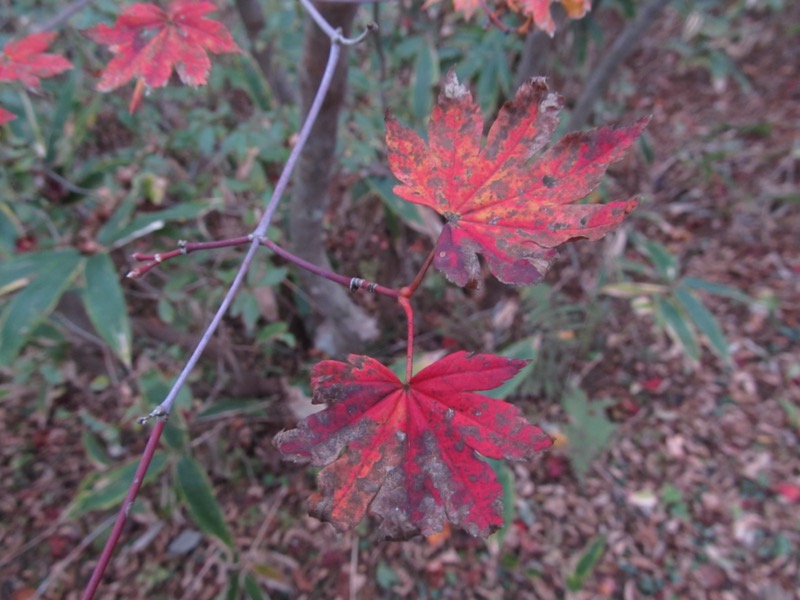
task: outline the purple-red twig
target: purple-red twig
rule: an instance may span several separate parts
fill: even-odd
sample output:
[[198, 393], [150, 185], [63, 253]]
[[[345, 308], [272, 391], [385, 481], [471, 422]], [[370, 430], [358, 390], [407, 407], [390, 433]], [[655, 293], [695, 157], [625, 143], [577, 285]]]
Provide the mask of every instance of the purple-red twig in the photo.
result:
[[[261, 244], [286, 260], [316, 275], [347, 287], [352, 291], [364, 290], [369, 292], [396, 298], [400, 295], [400, 291], [393, 288], [386, 287], [357, 277], [349, 277], [324, 269], [297, 256], [268, 239], [262, 239]], [[234, 238], [204, 242], [193, 242], [179, 241], [178, 249], [160, 253], [151, 254], [138, 252], [131, 255], [134, 260], [148, 262], [131, 270], [127, 275], [128, 278], [138, 278], [170, 259], [198, 251], [245, 245], [253, 241], [253, 236], [242, 236]], [[423, 271], [418, 276], [424, 275], [424, 270], [428, 267], [423, 267]]]
[[143, 482], [155, 452], [158, 446], [161, 435], [166, 424], [166, 419], [160, 419], [153, 428], [125, 499], [122, 504], [116, 520], [96, 566], [82, 596], [82, 600], [89, 600], [93, 597], [100, 583], [106, 567], [109, 562], [126, 522], [134, 501]]
[[[296, 141], [258, 226], [247, 239], [250, 245], [239, 269], [221, 304], [164, 401], [143, 420], [155, 418], [159, 419], [151, 431], [146, 447], [125, 500], [119, 512], [113, 528], [84, 592], [81, 600], [92, 600], [118, 541], [130, 510], [149, 466], [154, 451], [158, 444], [173, 403], [225, 315], [239, 289], [270, 224], [275, 211], [289, 183], [291, 174], [308, 139], [325, 97], [329, 90], [340, 54], [340, 44], [350, 42], [341, 36], [341, 32], [334, 30], [329, 26], [325, 30], [333, 33], [327, 63], [318, 89]], [[165, 259], [166, 254], [152, 258], [157, 264]], [[222, 247], [232, 240], [217, 242]], [[174, 255], [183, 254], [180, 247]], [[309, 9], [308, 2], [303, 2], [304, 6]], [[311, 7], [312, 16], [317, 12]]]

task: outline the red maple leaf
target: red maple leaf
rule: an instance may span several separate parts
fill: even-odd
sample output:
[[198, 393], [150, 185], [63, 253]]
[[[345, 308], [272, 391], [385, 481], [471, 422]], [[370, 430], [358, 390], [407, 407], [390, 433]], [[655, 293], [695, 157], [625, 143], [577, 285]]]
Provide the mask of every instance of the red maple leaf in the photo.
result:
[[207, 53], [242, 52], [223, 24], [203, 16], [218, 9], [212, 2], [186, 0], [175, 0], [165, 10], [153, 4], [147, 3], [135, 4], [125, 9], [112, 27], [101, 24], [86, 31], [87, 36], [97, 43], [107, 45], [115, 56], [104, 69], [97, 87], [99, 91], [107, 92], [116, 89], [134, 78], [139, 79], [129, 108], [132, 113], [138, 105], [144, 87], [161, 87], [166, 85], [174, 67], [183, 83], [194, 86], [206, 84], [211, 64]]
[[[74, 67], [66, 58], [55, 54], [45, 52], [56, 37], [56, 32], [43, 32], [29, 35], [18, 41], [7, 43], [0, 53], [0, 81], [19, 81], [26, 87], [35, 91], [40, 89], [40, 79], [50, 77]], [[0, 107], [0, 125], [4, 124], [15, 118], [14, 114]]]
[[53, 32], [34, 33], [18, 41], [7, 43], [0, 54], [0, 81], [19, 81], [28, 88], [35, 90], [40, 89], [40, 79], [50, 77], [72, 68], [74, 66], [65, 58], [55, 54], [45, 52], [55, 38], [57, 34]]
[[647, 118], [628, 128], [616, 129], [607, 127], [587, 132], [569, 134], [532, 161], [531, 157], [545, 147], [556, 126], [563, 99], [549, 90], [543, 78], [534, 78], [520, 87], [514, 99], [503, 105], [482, 146], [483, 118], [468, 89], [450, 72], [446, 79], [429, 123], [427, 145], [415, 131], [400, 125], [390, 113], [386, 117], [389, 166], [401, 184], [393, 189], [404, 200], [431, 207], [445, 217], [446, 222], [436, 244], [434, 265], [455, 283], [462, 286], [479, 278], [478, 252], [484, 256], [492, 273], [503, 282], [526, 285], [539, 282], [557, 255], [556, 246], [578, 238], [598, 239], [616, 227], [637, 204], [636, 199], [603, 204], [574, 204], [594, 189], [610, 163], [620, 158], [646, 126]]
[[[494, 3], [498, 10], [507, 9], [519, 14], [526, 18], [527, 22], [519, 30], [526, 33], [532, 25], [546, 32], [552, 37], [555, 32], [555, 22], [551, 14], [551, 5], [555, 2], [562, 4], [568, 17], [572, 19], [581, 19], [591, 8], [591, 0], [500, 0]], [[454, 8], [462, 13], [468, 21], [482, 5], [492, 21], [497, 25], [503, 26], [492, 13], [487, 0], [453, 0]], [[427, 0], [423, 8], [428, 7], [442, 0]]]
[[535, 26], [549, 34], [552, 38], [555, 32], [555, 22], [551, 13], [551, 5], [555, 2], [562, 4], [568, 17], [574, 19], [581, 19], [591, 8], [591, 0], [508, 0], [509, 7], [525, 16], [531, 18]]
[[0, 125], [3, 125], [8, 122], [15, 118], [15, 114], [0, 107]]
[[380, 362], [365, 356], [350, 356], [349, 362], [323, 361], [312, 370], [315, 403], [330, 403], [328, 408], [301, 421], [296, 429], [279, 433], [274, 442], [286, 458], [325, 467], [318, 475], [319, 492], [311, 501], [313, 514], [342, 530], [355, 526], [368, 511], [381, 519], [380, 531], [391, 538], [406, 538], [419, 533], [430, 535], [442, 530], [448, 521], [475, 535], [486, 535], [503, 524], [502, 490], [491, 467], [478, 454], [491, 458], [523, 460], [550, 446], [553, 441], [537, 427], [527, 423], [517, 408], [512, 405], [474, 392], [494, 388], [515, 375], [528, 361], [488, 355], [459, 352], [443, 358], [422, 370], [406, 384]]

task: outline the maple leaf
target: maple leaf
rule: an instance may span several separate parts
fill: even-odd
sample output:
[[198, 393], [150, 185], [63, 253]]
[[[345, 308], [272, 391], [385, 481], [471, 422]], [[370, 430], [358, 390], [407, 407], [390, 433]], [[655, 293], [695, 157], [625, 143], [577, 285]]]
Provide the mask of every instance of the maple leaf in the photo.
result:
[[57, 34], [53, 32], [34, 33], [18, 41], [7, 43], [0, 54], [0, 81], [19, 81], [28, 88], [35, 90], [40, 89], [40, 79], [50, 77], [72, 68], [74, 66], [65, 58], [55, 54], [45, 52], [55, 38]]
[[307, 417], [293, 430], [280, 432], [274, 442], [285, 458], [325, 467], [318, 475], [319, 492], [311, 501], [313, 514], [342, 530], [355, 526], [368, 511], [381, 519], [380, 530], [390, 538], [407, 538], [419, 533], [430, 535], [442, 530], [448, 521], [475, 535], [485, 536], [503, 524], [502, 490], [490, 465], [479, 457], [522, 460], [550, 446], [552, 441], [541, 429], [527, 423], [516, 406], [474, 392], [494, 388], [515, 375], [528, 361], [489, 355], [458, 352], [429, 365], [404, 384], [394, 373], [373, 358], [351, 355], [348, 363], [324, 360], [312, 369], [313, 402], [331, 404], [326, 410]]
[[[591, 8], [591, 0], [501, 0], [495, 3], [498, 10], [505, 8], [521, 15], [529, 21], [519, 31], [527, 32], [531, 23], [552, 37], [555, 32], [555, 22], [551, 13], [551, 5], [555, 2], [562, 4], [568, 17], [572, 19], [581, 19]], [[495, 24], [503, 26], [491, 12], [486, 0], [453, 0], [454, 8], [462, 13], [468, 21], [478, 9], [482, 6]], [[442, 0], [427, 0], [423, 8], [426, 8]]]
[[[21, 40], [7, 43], [0, 53], [0, 81], [19, 81], [26, 87], [35, 91], [40, 89], [40, 79], [50, 77], [74, 67], [66, 58], [55, 54], [45, 52], [58, 34], [51, 32], [30, 34]], [[4, 124], [15, 118], [14, 114], [0, 107], [0, 125]]]
[[555, 32], [555, 22], [551, 13], [551, 5], [555, 2], [562, 4], [568, 17], [572, 19], [581, 19], [591, 8], [591, 0], [508, 0], [509, 7], [523, 15], [531, 18], [535, 26], [545, 32], [552, 38]]
[[206, 84], [211, 64], [207, 53], [242, 52], [224, 25], [203, 16], [218, 9], [212, 2], [186, 0], [175, 0], [165, 10], [153, 4], [147, 3], [134, 4], [125, 9], [112, 27], [100, 24], [86, 31], [86, 35], [95, 42], [107, 46], [115, 56], [104, 69], [97, 87], [99, 91], [106, 92], [116, 89], [136, 77], [137, 85], [130, 107], [130, 112], [134, 111], [139, 103], [144, 86], [161, 87], [166, 85], [174, 67], [183, 83], [194, 86]]
[[15, 114], [1, 107], [0, 108], [0, 125], [3, 125], [8, 122], [15, 118]]
[[573, 204], [593, 191], [610, 163], [620, 158], [642, 131], [648, 118], [627, 129], [606, 128], [567, 135], [531, 162], [531, 157], [544, 148], [556, 127], [563, 101], [559, 95], [550, 92], [544, 78], [534, 78], [521, 86], [514, 99], [503, 105], [482, 146], [483, 118], [468, 89], [459, 83], [453, 71], [447, 75], [429, 123], [427, 145], [416, 132], [399, 124], [391, 112], [386, 116], [388, 156], [391, 171], [402, 184], [393, 189], [404, 200], [431, 207], [442, 215], [446, 221], [436, 245], [434, 265], [460, 287], [478, 279], [479, 270], [478, 253], [483, 255], [491, 272], [502, 282], [525, 285], [540, 282], [557, 255], [556, 246], [578, 238], [598, 239], [615, 228], [637, 204], [636, 198], [604, 204]]

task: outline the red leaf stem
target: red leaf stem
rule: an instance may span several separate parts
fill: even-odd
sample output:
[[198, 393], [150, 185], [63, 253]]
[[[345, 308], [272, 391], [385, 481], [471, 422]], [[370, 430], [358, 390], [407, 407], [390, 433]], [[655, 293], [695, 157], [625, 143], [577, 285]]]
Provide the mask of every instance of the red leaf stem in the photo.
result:
[[405, 312], [407, 320], [407, 346], [406, 369], [405, 382], [407, 383], [411, 380], [413, 372], [414, 335], [414, 313], [409, 297], [402, 295], [398, 298], [398, 302]]

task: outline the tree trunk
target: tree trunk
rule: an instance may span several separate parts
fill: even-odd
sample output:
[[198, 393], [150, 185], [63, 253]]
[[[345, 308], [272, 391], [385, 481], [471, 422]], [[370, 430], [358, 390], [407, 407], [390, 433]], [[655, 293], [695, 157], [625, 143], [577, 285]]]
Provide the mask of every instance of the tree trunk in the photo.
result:
[[630, 22], [616, 39], [608, 51], [594, 68], [572, 113], [568, 131], [580, 129], [586, 125], [591, 115], [595, 102], [604, 94], [605, 90], [618, 66], [635, 50], [644, 34], [671, 0], [651, 0], [640, 9], [634, 20]]
[[[347, 75], [347, 54], [344, 46], [332, 83], [307, 144], [299, 160], [295, 174], [290, 213], [290, 234], [293, 250], [299, 256], [326, 269], [331, 267], [325, 252], [323, 221], [328, 205], [328, 190], [332, 166], [335, 156], [339, 111], [344, 98]], [[304, 291], [308, 296], [313, 308], [313, 317], [308, 325], [313, 334], [316, 347], [331, 356], [339, 356], [360, 350], [366, 342], [377, 338], [378, 332], [376, 322], [352, 301], [348, 291], [336, 284], [302, 271], [300, 277]], [[302, 64], [300, 69], [302, 113], [307, 114], [324, 72], [331, 41], [308, 16], [306, 22]], [[347, 36], [358, 6], [348, 4], [330, 4], [319, 2], [315, 6], [331, 25], [342, 29]]]

